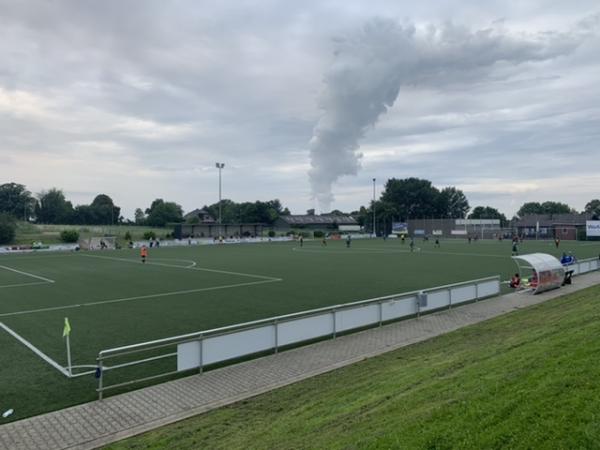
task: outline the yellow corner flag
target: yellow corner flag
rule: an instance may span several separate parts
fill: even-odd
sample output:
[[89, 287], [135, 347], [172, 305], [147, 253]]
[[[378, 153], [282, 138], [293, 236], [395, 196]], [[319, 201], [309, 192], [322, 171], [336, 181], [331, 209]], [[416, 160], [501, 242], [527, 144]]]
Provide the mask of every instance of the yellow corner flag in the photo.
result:
[[69, 336], [71, 331], [71, 327], [69, 321], [67, 317], [66, 316], [64, 322], [63, 337], [65, 337]]

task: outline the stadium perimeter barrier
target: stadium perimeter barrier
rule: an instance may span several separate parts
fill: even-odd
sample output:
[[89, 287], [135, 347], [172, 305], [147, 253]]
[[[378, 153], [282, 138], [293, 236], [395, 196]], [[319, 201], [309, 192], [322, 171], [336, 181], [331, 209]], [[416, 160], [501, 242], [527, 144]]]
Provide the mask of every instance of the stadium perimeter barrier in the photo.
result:
[[577, 275], [600, 269], [600, 257], [598, 258], [593, 258], [578, 260], [571, 265], [567, 266], [570, 269], [574, 271], [572, 275]]
[[[187, 371], [196, 370], [202, 372], [204, 367], [267, 352], [278, 352], [281, 348], [329, 337], [335, 338], [339, 333], [381, 325], [386, 322], [417, 316], [461, 304], [499, 295], [501, 282], [499, 275], [469, 281], [338, 305], [243, 323], [214, 329], [99, 351], [97, 359], [96, 376], [98, 380], [97, 392], [100, 400], [106, 391], [174, 375]], [[169, 370], [149, 376], [139, 377], [109, 385], [105, 377], [106, 373], [138, 365], [154, 363], [168, 358], [176, 359], [176, 364], [169, 364]], [[149, 357], [141, 357], [144, 353], [153, 355]]]

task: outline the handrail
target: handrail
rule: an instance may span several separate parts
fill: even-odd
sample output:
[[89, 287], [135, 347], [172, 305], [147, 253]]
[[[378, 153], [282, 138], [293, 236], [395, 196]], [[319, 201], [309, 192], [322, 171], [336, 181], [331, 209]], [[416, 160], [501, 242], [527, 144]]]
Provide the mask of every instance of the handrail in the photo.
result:
[[158, 347], [153, 347], [155, 345], [166, 344], [171, 345], [175, 343], [194, 339], [201, 336], [205, 337], [220, 334], [225, 334], [230, 331], [252, 328], [265, 324], [271, 324], [273, 321], [284, 322], [302, 317], [308, 317], [325, 312], [330, 312], [335, 309], [337, 311], [357, 306], [363, 304], [367, 304], [376, 303], [387, 300], [416, 295], [420, 293], [433, 292], [463, 285], [495, 280], [501, 278], [498, 276], [491, 276], [482, 278], [417, 290], [352, 302], [340, 304], [278, 316], [262, 319], [196, 332], [165, 338], [134, 344], [102, 350], [99, 352], [99, 356], [106, 358], [111, 357], [110, 353], [117, 353], [129, 350], [136, 350], [143, 347], [150, 347], [143, 350], [149, 350]]

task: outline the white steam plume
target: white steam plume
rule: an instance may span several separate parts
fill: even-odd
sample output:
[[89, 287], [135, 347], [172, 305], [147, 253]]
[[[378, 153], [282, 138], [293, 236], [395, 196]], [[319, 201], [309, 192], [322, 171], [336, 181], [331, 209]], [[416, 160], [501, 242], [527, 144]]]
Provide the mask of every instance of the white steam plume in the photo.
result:
[[547, 32], [536, 34], [511, 34], [501, 27], [474, 31], [448, 24], [418, 28], [413, 25], [401, 25], [391, 20], [375, 19], [368, 22], [356, 35], [337, 40], [333, 64], [325, 75], [324, 88], [320, 95], [319, 105], [323, 112], [314, 129], [310, 144], [311, 167], [309, 173], [312, 197], [317, 200], [320, 211], [329, 211], [333, 199], [332, 186], [343, 175], [355, 175], [360, 167], [359, 141], [378, 120], [394, 103], [402, 86], [440, 86], [478, 81], [487, 76], [496, 65], [515, 65], [526, 62], [546, 60], [572, 52], [583, 38], [582, 27], [570, 33]]

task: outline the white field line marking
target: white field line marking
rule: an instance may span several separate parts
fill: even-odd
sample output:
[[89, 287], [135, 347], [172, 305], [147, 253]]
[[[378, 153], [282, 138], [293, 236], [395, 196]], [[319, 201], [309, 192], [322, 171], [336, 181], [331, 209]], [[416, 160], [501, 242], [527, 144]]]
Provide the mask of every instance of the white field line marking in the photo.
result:
[[0, 289], [9, 288], [20, 287], [38, 285], [43, 285], [48, 284], [50, 283], [43, 281], [39, 281], [41, 282], [36, 282], [24, 283], [8, 285], [0, 285]]
[[72, 252], [68, 253], [62, 252], [57, 253], [59, 254], [54, 254], [38, 255], [34, 253], [28, 253], [16, 255], [12, 254], [0, 254], [0, 259], [11, 260], [20, 260], [18, 261], [25, 260], [39, 259], [60, 258], [68, 258], [76, 255]]
[[[152, 265], [177, 268], [181, 269], [201, 271], [233, 275], [241, 276], [260, 279], [267, 280], [282, 280], [279, 278], [273, 277], [253, 274], [236, 272], [213, 269], [198, 267], [186, 267], [178, 265], [169, 264], [161, 263], [155, 263], [148, 261], [144, 264]], [[142, 263], [137, 260], [126, 258], [121, 258], [101, 256], [84, 254], [79, 255], [90, 258], [95, 258], [119, 261], [141, 265]]]
[[293, 247], [292, 251], [327, 254], [335, 253], [342, 254], [352, 253], [357, 254], [382, 254], [405, 253], [421, 253], [435, 255], [450, 255], [463, 256], [484, 257], [505, 258], [509, 258], [511, 255], [484, 254], [437, 251], [423, 250], [419, 247], [415, 247], [414, 251], [398, 249], [386, 249], [366, 248], [364, 247], [355, 249], [337, 250], [322, 250]]
[[68, 371], [63, 367], [40, 350], [28, 341], [22, 337], [3, 323], [0, 321], [0, 327], [19, 341], [50, 365], [66, 376], [69, 377]]
[[105, 304], [116, 303], [156, 298], [161, 297], [173, 296], [201, 292], [234, 288], [239, 287], [256, 285], [284, 281], [281, 279], [270, 279], [268, 280], [264, 280], [226, 285], [177, 291], [173, 291], [169, 292], [122, 298], [96, 301], [84, 303], [36, 309], [5, 313], [0, 314], [0, 317], [6, 317], [30, 314], [40, 312], [45, 312], [69, 309], [90, 306], [96, 306]]
[[34, 278], [45, 281], [45, 282], [50, 283], [55, 283], [55, 281], [41, 276], [17, 270], [16, 269], [5, 266], [0, 265], [0, 268], [20, 274]]

